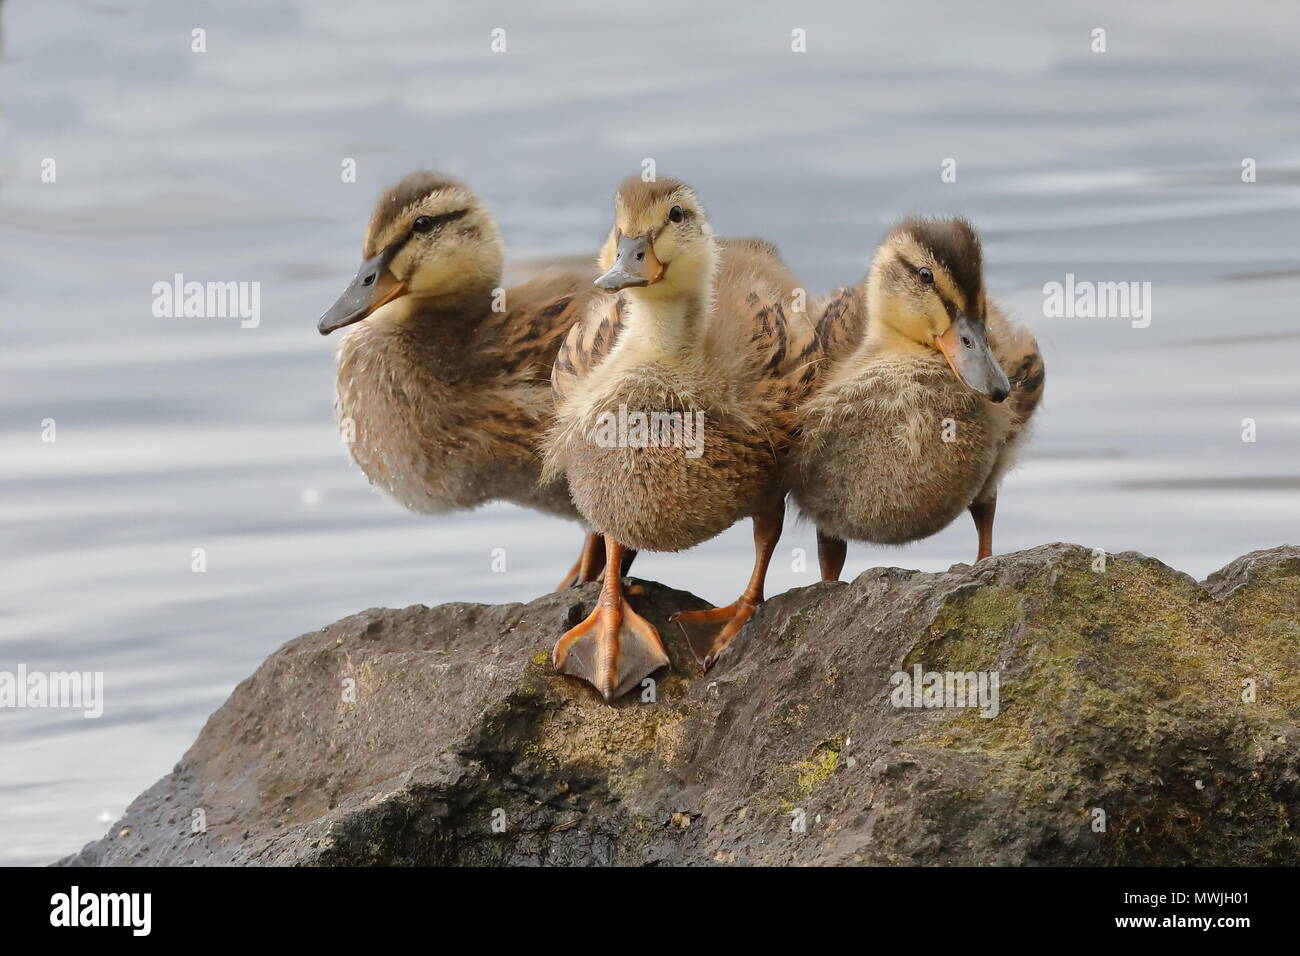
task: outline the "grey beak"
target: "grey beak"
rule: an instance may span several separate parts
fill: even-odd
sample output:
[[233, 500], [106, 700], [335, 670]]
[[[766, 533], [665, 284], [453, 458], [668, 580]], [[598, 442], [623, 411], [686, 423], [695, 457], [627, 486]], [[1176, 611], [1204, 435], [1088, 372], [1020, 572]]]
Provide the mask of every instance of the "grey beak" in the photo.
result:
[[1011, 383], [993, 354], [988, 342], [984, 323], [975, 321], [964, 315], [959, 314], [945, 334], [938, 339], [938, 346], [947, 358], [955, 374], [971, 389], [990, 398], [995, 404], [1004, 401], [1009, 395]]
[[339, 298], [318, 321], [318, 331], [323, 335], [360, 321], [380, 306], [405, 291], [387, 267], [393, 256], [394, 250], [390, 248], [363, 262], [353, 280]]
[[659, 279], [662, 274], [662, 268], [654, 254], [651, 239], [649, 235], [637, 237], [619, 237], [615, 262], [610, 270], [595, 280], [595, 285], [603, 290], [612, 292], [631, 287], [644, 287]]

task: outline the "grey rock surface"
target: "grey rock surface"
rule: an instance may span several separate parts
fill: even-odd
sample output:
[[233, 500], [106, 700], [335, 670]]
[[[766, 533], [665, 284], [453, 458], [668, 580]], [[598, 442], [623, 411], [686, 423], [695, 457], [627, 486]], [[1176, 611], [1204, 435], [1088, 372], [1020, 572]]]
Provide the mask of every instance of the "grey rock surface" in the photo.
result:
[[[548, 654], [557, 637], [593, 607], [597, 585], [549, 595], [527, 604], [367, 610], [285, 644], [235, 690], [171, 773], [136, 799], [107, 835], [61, 865], [906, 864], [1294, 864], [1300, 861], [1300, 547], [1246, 554], [1202, 583], [1134, 552], [1104, 556], [1076, 545], [1054, 544], [932, 574], [888, 568], [791, 591], [769, 600], [707, 676], [700, 673], [668, 615], [703, 601], [649, 582], [631, 601], [666, 637], [673, 664], [648, 691], [606, 706], [586, 684], [553, 673]], [[900, 674], [996, 674], [998, 706], [904, 706]], [[198, 809], [207, 829], [193, 832]]]

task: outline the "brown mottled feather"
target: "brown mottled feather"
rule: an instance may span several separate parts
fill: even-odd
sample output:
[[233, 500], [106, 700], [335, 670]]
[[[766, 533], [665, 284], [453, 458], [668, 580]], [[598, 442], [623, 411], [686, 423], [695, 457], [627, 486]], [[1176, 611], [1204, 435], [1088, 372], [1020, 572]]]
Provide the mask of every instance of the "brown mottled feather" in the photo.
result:
[[536, 372], [544, 383], [548, 380], [556, 354], [566, 334], [595, 296], [588, 270], [540, 276], [509, 291], [506, 298], [508, 304], [517, 299], [521, 305], [490, 314], [481, 325], [481, 335], [502, 370], [511, 373], [530, 369]]
[[600, 302], [580, 316], [564, 336], [553, 366], [551, 381], [557, 401], [565, 399], [572, 391], [574, 386], [604, 359], [614, 347], [623, 328], [623, 313], [625, 302], [622, 296], [614, 296]]
[[412, 510], [433, 513], [473, 507], [491, 500], [504, 500], [565, 517], [578, 518], [563, 482], [542, 482], [540, 443], [551, 422], [553, 407], [549, 385], [552, 363], [563, 336], [596, 295], [588, 269], [549, 272], [506, 291], [506, 311], [407, 316], [396, 320], [375, 316], [349, 329], [339, 352], [339, 419], [350, 419], [356, 432], [351, 454], [373, 483]]
[[859, 287], [847, 286], [838, 289], [826, 297], [816, 324], [818, 346], [826, 362], [832, 364], [842, 360], [858, 346], [866, 332], [867, 318], [864, 300]]
[[1044, 362], [1036, 339], [1027, 328], [1009, 322], [998, 307], [989, 303], [986, 328], [991, 349], [1010, 381], [1011, 393], [1007, 400], [1021, 428], [1026, 425], [1041, 401], [1045, 380]]

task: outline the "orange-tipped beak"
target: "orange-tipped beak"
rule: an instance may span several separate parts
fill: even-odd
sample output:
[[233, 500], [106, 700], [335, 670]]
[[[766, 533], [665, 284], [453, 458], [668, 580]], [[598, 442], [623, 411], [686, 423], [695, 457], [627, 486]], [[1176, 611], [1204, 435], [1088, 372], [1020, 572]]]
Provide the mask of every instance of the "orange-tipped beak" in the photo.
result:
[[334, 304], [318, 321], [318, 330], [323, 335], [362, 320], [383, 305], [406, 293], [409, 289], [387, 268], [391, 257], [390, 251], [386, 251], [364, 261], [349, 286]]
[[621, 236], [618, 241], [615, 261], [611, 269], [595, 280], [595, 284], [602, 289], [612, 292], [631, 287], [644, 287], [662, 281], [667, 268], [656, 256], [651, 235], [635, 237]]
[[957, 349], [957, 334], [955, 326], [950, 326], [946, 332], [933, 338], [933, 344], [945, 357], [954, 375], [961, 379], [961, 375], [957, 368], [954, 357]]
[[984, 325], [959, 314], [945, 332], [933, 338], [933, 346], [943, 353], [956, 377], [973, 390], [988, 397], [996, 403], [1005, 400], [1011, 390], [1009, 380], [993, 354], [988, 342]]

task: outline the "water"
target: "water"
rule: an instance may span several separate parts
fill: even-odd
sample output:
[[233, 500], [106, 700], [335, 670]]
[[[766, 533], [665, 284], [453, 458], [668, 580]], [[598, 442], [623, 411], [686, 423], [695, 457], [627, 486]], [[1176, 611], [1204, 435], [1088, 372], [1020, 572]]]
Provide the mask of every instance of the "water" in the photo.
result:
[[[561, 578], [579, 544], [575, 527], [503, 506], [441, 519], [415, 518], [371, 491], [341, 449], [331, 418], [333, 341], [318, 337], [313, 322], [352, 276], [368, 209], [383, 185], [424, 165], [467, 178], [496, 209], [515, 260], [590, 253], [607, 230], [612, 186], [647, 158], [699, 188], [720, 233], [772, 238], [813, 289], [857, 280], [886, 221], [907, 211], [967, 213], [985, 231], [990, 289], [1040, 336], [1049, 376], [1035, 440], [1000, 496], [996, 544], [1005, 551], [1057, 540], [1144, 551], [1200, 578], [1242, 552], [1299, 539], [1296, 301], [1300, 298], [1300, 135], [1296, 122], [1299, 9], [1273, 4], [1146, 4], [738, 5], [518, 4], [259, 2], [194, 4], [155, 2], [5, 3], [0, 78], [4, 122], [0, 161], [0, 397], [0, 669], [104, 671], [107, 709], [99, 721], [64, 711], [0, 710], [0, 863], [44, 863], [101, 834], [135, 794], [167, 771], [234, 685], [286, 639], [371, 605], [531, 599]], [[1043, 318], [1042, 284], [1069, 273], [1085, 279], [1153, 282], [1153, 322]], [[729, 601], [749, 572], [749, 529], [742, 526], [686, 555], [642, 557], [639, 574]], [[261, 282], [261, 321], [153, 318], [151, 286], [180, 272], [189, 279]], [[964, 522], [903, 551], [852, 547], [847, 575], [884, 562], [933, 570], [973, 558], [974, 530]], [[771, 593], [813, 581], [792, 556], [801, 547], [814, 568], [812, 529], [791, 521], [771, 577]], [[506, 54], [489, 52], [492, 28], [506, 28]], [[1092, 28], [1107, 29], [1107, 53], [1090, 52]], [[807, 30], [807, 54], [789, 51], [793, 28]], [[1258, 161], [1258, 182], [1241, 183], [1242, 158]], [[940, 162], [957, 160], [957, 182], [940, 183]], [[341, 162], [356, 159], [358, 183], [340, 182]], [[507, 548], [507, 572], [490, 571], [494, 547]], [[207, 52], [190, 52], [193, 28], [206, 29]], [[40, 182], [44, 158], [56, 160], [57, 182]], [[193, 549], [205, 549], [207, 573], [192, 573]], [[1257, 442], [1242, 442], [1244, 418], [1256, 421]], [[43, 420], [54, 419], [57, 442], [42, 442]]]

